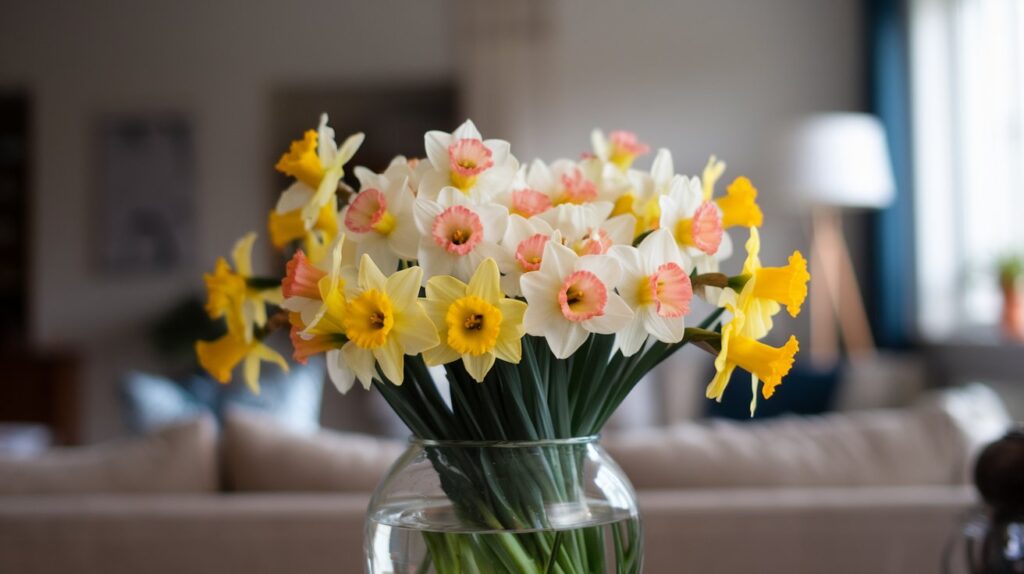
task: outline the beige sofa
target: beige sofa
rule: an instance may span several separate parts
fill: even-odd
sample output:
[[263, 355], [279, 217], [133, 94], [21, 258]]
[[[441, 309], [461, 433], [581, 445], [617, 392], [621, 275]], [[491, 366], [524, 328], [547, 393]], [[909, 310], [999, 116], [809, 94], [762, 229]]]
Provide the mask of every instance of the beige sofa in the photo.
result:
[[[977, 499], [964, 481], [973, 451], [1009, 422], [997, 401], [976, 388], [971, 396], [947, 396], [907, 411], [864, 413], [752, 424], [695, 424], [609, 437], [606, 445], [636, 484], [644, 521], [647, 572], [938, 573], [943, 549]], [[147, 438], [29, 461], [0, 460], [0, 492], [12, 493], [0, 497], [0, 573], [204, 573], [247, 572], [361, 573], [364, 516], [371, 486], [400, 444], [328, 433], [310, 437], [290, 434], [251, 414], [231, 417], [218, 447], [208, 420], [177, 426]], [[211, 469], [198, 461], [205, 458], [220, 461]], [[163, 476], [162, 481], [146, 475], [146, 469]]]

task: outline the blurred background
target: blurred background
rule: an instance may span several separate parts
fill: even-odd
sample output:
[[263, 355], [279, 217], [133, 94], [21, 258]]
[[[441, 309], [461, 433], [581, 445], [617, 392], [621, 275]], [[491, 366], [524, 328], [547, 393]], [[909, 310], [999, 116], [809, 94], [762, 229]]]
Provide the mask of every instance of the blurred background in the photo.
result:
[[[727, 178], [747, 174], [757, 186], [766, 216], [764, 261], [780, 264], [792, 249], [828, 252], [815, 299], [797, 319], [784, 318], [777, 333], [796, 332], [804, 347], [793, 375], [758, 416], [908, 405], [927, 389], [980, 381], [992, 385], [1019, 419], [1024, 367], [1017, 296], [1024, 239], [1021, 167], [1024, 120], [1024, 10], [1013, 0], [833, 0], [597, 2], [579, 0], [496, 2], [445, 0], [354, 2], [327, 1], [223, 3], [183, 0], [172, 2], [3, 2], [0, 26], [0, 364], [0, 421], [40, 425], [53, 444], [94, 443], [145, 425], [138, 413], [206, 402], [212, 386], [196, 381], [190, 340], [211, 331], [201, 316], [202, 275], [247, 230], [260, 229], [285, 181], [272, 169], [277, 157], [326, 110], [339, 135], [364, 130], [368, 141], [353, 163], [380, 170], [395, 152], [422, 157], [422, 134], [473, 119], [486, 136], [510, 140], [519, 159], [577, 157], [588, 148], [591, 128], [634, 130], [644, 142], [672, 150], [679, 173], [698, 174], [712, 152], [728, 162]], [[702, 398], [712, 360], [693, 349], [682, 352], [638, 390], [615, 422], [622, 427], [660, 425], [706, 416], [743, 417], [750, 386], [735, 384], [734, 408], [708, 406]], [[399, 432], [373, 394], [338, 395], [327, 385], [323, 405], [295, 407], [333, 427], [388, 434]], [[841, 178], [799, 147], [819, 135], [854, 167]], [[865, 130], [828, 122], [834, 112], [864, 113]], [[281, 263], [268, 247], [257, 253], [257, 267], [268, 272]]]

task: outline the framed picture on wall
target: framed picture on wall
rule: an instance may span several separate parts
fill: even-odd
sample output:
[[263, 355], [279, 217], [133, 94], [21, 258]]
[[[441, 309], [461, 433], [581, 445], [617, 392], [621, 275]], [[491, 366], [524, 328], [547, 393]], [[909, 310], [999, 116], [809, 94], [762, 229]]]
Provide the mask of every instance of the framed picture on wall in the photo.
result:
[[195, 252], [195, 150], [192, 124], [184, 114], [162, 112], [106, 115], [99, 121], [97, 130], [98, 196], [94, 203], [97, 212], [94, 218], [97, 255], [100, 271], [112, 274], [170, 272], [186, 267], [192, 262]]

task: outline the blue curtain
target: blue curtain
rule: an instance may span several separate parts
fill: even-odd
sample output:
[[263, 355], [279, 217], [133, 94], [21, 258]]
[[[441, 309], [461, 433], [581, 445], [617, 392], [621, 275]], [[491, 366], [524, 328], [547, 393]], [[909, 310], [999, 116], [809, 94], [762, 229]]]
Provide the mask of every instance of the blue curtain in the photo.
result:
[[881, 118], [887, 132], [891, 153], [897, 193], [893, 205], [873, 216], [872, 235], [873, 283], [870, 288], [872, 303], [872, 323], [879, 346], [889, 348], [902, 348], [909, 344], [912, 336], [914, 316], [914, 244], [908, 30], [908, 9], [906, 0], [867, 0], [868, 78], [868, 101], [870, 110]]

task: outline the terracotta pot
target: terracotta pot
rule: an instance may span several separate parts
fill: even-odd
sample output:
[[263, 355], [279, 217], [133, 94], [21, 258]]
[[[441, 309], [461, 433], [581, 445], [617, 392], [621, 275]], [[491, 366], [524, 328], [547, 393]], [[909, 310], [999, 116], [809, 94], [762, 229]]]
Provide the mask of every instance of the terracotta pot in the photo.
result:
[[1013, 281], [1003, 281], [1001, 284], [1003, 295], [1003, 303], [1002, 326], [1004, 333], [1009, 337], [1015, 340], [1024, 341], [1024, 300], [1022, 300], [1021, 292], [1017, 287], [1017, 283]]

